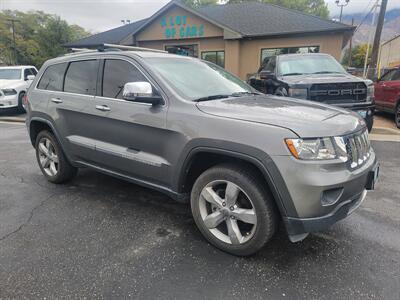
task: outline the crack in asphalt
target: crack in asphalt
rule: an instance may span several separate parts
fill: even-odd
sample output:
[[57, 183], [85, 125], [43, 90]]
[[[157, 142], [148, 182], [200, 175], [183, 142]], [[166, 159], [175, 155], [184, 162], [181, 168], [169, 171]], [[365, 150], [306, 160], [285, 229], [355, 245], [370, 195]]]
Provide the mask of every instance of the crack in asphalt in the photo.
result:
[[39, 205], [35, 206], [30, 212], [30, 214], [27, 220], [21, 224], [18, 228], [11, 232], [7, 234], [2, 237], [0, 237], [0, 241], [4, 241], [5, 240], [11, 236], [17, 233], [26, 225], [30, 222], [34, 215], [35, 211], [41, 207], [49, 200], [53, 197], [57, 195], [59, 193], [53, 193], [45, 199], [41, 201]]

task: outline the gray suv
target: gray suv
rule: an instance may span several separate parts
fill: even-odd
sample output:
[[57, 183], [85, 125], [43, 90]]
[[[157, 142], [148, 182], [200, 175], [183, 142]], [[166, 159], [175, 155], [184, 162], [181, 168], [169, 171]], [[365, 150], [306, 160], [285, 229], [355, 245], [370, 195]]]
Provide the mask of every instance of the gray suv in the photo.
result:
[[190, 203], [195, 223], [208, 241], [220, 249], [235, 255], [251, 255], [263, 247], [276, 231], [279, 223], [283, 224], [291, 241], [301, 241], [309, 233], [325, 229], [347, 216], [359, 206], [365, 198], [367, 190], [373, 189], [378, 175], [378, 163], [369, 141], [365, 121], [356, 114], [336, 107], [301, 100], [261, 94], [238, 78], [215, 65], [201, 60], [153, 51], [107, 51], [89, 51], [48, 60], [40, 70], [28, 92], [26, 99], [28, 132], [41, 170], [50, 183], [63, 183], [73, 178], [79, 168], [86, 167], [160, 191], [179, 201]]

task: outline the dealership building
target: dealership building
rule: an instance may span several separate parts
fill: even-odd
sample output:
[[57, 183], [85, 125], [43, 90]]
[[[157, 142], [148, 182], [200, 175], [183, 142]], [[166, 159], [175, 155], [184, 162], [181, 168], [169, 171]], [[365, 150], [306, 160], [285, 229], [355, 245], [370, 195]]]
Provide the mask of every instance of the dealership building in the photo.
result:
[[93, 35], [66, 45], [71, 48], [94, 48], [104, 43], [127, 45], [151, 48], [178, 54], [196, 57], [214, 62], [244, 79], [256, 72], [264, 59], [275, 54], [320, 52], [330, 54], [339, 60], [343, 49], [352, 34], [354, 27], [274, 5], [257, 2], [248, 2], [204, 7], [197, 9], [190, 8], [177, 1], [171, 1], [150, 17], [107, 31]]

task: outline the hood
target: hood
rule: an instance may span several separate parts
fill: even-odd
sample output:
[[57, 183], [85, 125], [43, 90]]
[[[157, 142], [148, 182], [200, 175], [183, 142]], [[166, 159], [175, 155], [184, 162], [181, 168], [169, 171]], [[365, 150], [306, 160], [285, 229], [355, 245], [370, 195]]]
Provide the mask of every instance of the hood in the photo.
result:
[[22, 81], [18, 80], [8, 80], [0, 79], [0, 88], [12, 88], [17, 85]]
[[301, 75], [283, 76], [279, 78], [286, 83], [291, 84], [309, 84], [334, 83], [338, 83], [361, 82], [366, 82], [362, 79], [347, 73], [335, 73], [331, 74], [308, 74]]
[[197, 107], [203, 112], [209, 114], [222, 117], [266, 124], [286, 128], [294, 132], [301, 137], [313, 137], [336, 136], [344, 135], [361, 129], [366, 126], [364, 120], [359, 117], [354, 113], [347, 110], [309, 101], [285, 97], [266, 95], [259, 95], [255, 96], [249, 96], [207, 101], [197, 103]]

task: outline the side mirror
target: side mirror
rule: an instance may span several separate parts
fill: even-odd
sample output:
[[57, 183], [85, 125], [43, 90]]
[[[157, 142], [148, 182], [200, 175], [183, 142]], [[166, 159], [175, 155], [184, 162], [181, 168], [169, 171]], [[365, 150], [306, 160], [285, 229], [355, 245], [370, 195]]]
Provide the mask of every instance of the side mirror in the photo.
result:
[[34, 80], [35, 76], [36, 75], [27, 75], [25, 79], [25, 81], [30, 81]]
[[149, 82], [129, 82], [124, 85], [123, 94], [123, 99], [129, 101], [149, 104], [156, 105], [162, 104], [163, 100], [161, 96], [153, 94], [153, 88]]
[[352, 67], [349, 67], [346, 69], [347, 73], [348, 73], [352, 75], [354, 75], [355, 71], [356, 73], [356, 68]]
[[263, 70], [260, 72], [260, 79], [273, 79], [275, 78], [275, 74], [271, 71]]

